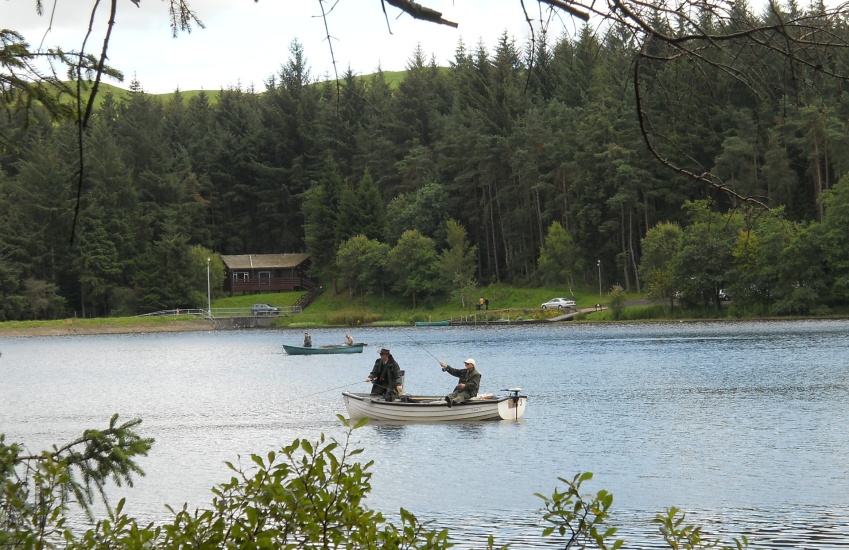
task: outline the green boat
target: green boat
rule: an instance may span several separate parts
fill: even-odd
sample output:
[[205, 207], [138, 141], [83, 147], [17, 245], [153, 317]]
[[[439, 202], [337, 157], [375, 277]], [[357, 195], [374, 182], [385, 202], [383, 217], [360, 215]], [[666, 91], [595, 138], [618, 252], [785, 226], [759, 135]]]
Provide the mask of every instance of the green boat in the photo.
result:
[[290, 355], [334, 354], [357, 353], [362, 353], [365, 344], [360, 343], [352, 345], [332, 345], [317, 347], [307, 347], [287, 345], [283, 345], [285, 352]]
[[450, 320], [441, 320], [441, 321], [415, 322], [415, 326], [450, 326]]

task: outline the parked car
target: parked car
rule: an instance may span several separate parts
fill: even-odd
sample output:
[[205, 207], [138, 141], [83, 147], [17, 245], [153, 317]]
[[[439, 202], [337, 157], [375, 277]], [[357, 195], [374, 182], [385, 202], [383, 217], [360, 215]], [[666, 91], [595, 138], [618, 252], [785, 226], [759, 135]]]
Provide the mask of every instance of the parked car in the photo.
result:
[[733, 299], [734, 295], [732, 292], [729, 292], [723, 289], [720, 289], [719, 294], [719, 296], [720, 300], [725, 301], [729, 301]]
[[254, 316], [265, 315], [279, 315], [281, 311], [280, 307], [275, 307], [264, 303], [262, 304], [254, 304], [251, 309], [251, 311]]
[[554, 298], [543, 304], [540, 307], [544, 310], [550, 309], [571, 310], [575, 310], [577, 309], [575, 300], [570, 300], [563, 298]]

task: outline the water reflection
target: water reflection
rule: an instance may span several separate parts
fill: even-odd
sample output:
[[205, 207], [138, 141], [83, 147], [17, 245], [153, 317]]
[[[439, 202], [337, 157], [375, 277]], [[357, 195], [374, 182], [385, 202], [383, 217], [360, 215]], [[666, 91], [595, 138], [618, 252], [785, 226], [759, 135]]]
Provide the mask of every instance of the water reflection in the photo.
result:
[[454, 423], [449, 426], [457, 433], [456, 437], [461, 438], [465, 437], [472, 438], [476, 438], [481, 436], [485, 428], [481, 422], [465, 422], [461, 423]]
[[402, 440], [405, 434], [406, 424], [381, 422], [379, 423], [371, 423], [371, 426], [376, 435], [386, 443], [396, 443]]

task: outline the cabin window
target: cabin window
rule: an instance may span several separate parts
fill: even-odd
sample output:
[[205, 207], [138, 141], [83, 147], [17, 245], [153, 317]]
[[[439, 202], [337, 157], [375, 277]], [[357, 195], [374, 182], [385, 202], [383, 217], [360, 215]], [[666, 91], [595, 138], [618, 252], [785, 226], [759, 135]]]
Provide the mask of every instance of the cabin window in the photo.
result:
[[236, 281], [245, 281], [249, 280], [249, 272], [233, 272], [233, 280]]
[[266, 285], [270, 283], [271, 273], [270, 271], [260, 271], [259, 273], [258, 271], [259, 283], [261, 285]]

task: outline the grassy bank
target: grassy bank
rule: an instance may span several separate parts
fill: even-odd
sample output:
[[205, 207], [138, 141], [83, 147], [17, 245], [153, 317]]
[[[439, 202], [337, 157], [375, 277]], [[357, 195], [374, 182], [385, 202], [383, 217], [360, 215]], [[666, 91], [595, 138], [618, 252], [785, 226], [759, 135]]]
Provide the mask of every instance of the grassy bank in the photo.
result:
[[[481, 323], [503, 320], [544, 319], [556, 316], [560, 312], [540, 310], [540, 305], [551, 298], [559, 296], [576, 300], [579, 309], [593, 309], [576, 317], [577, 322], [607, 322], [616, 320], [610, 308], [595, 312], [596, 303], [608, 308], [610, 298], [591, 291], [572, 292], [563, 288], [524, 288], [507, 285], [490, 285], [479, 289], [471, 303], [463, 304], [447, 299], [422, 298], [414, 309], [410, 298], [391, 296], [353, 296], [346, 292], [336, 294], [327, 290], [300, 314], [276, 319], [273, 324], [278, 327], [299, 328], [330, 326], [407, 326], [419, 321], [462, 320]], [[136, 317], [0, 322], [0, 336], [45, 335], [211, 330], [213, 326], [209, 320], [187, 315], [156, 317]], [[732, 303], [724, 303], [720, 312], [711, 307], [665, 312], [660, 305], [654, 305], [642, 295], [628, 294], [618, 321], [712, 320], [752, 318], [737, 310]], [[247, 308], [256, 303], [266, 303], [276, 306], [291, 306], [302, 296], [303, 292], [286, 292], [224, 297], [212, 301], [212, 308]], [[479, 297], [489, 298], [489, 310], [479, 311], [475, 305]], [[846, 318], [847, 312], [836, 312], [831, 318]]]
[[[598, 301], [598, 296], [591, 293], [576, 292], [573, 296], [566, 288], [522, 288], [505, 285], [493, 285], [479, 288], [474, 299], [465, 304], [446, 299], [420, 298], [415, 309], [412, 305], [412, 299], [408, 297], [368, 295], [364, 296], [353, 296], [346, 292], [335, 294], [331, 291], [326, 291], [301, 314], [280, 320], [278, 324], [295, 327], [326, 326], [396, 326], [409, 325], [419, 321], [436, 321], [448, 319], [463, 319], [480, 322], [504, 319], [541, 319], [556, 316], [556, 312], [542, 312], [540, 305], [551, 298], [561, 296], [577, 300], [578, 308], [593, 307]], [[481, 297], [489, 299], [489, 310], [476, 310], [476, 302]]]
[[[394, 296], [352, 296], [346, 292], [335, 294], [331, 291], [326, 291], [300, 314], [275, 320], [275, 326], [296, 328], [326, 326], [401, 326], [420, 321], [467, 318], [481, 322], [502, 319], [538, 319], [555, 316], [555, 312], [542, 313], [540, 304], [557, 295], [575, 299], [580, 307], [593, 307], [598, 301], [598, 296], [591, 293], [573, 293], [561, 288], [521, 288], [504, 285], [494, 285], [481, 288], [474, 301], [463, 306], [446, 299], [423, 299], [413, 308], [411, 299]], [[0, 323], [0, 336], [77, 334], [195, 330], [208, 330], [213, 327], [209, 321], [195, 316], [180, 315], [156, 317], [118, 317], [87, 319], [69, 319], [45, 321], [17, 321]], [[267, 303], [274, 306], [291, 306], [305, 293], [299, 292], [284, 292], [222, 297], [212, 301], [212, 310], [224, 308], [249, 308], [256, 303]], [[479, 297], [489, 298], [490, 311], [478, 311], [474, 305]]]

